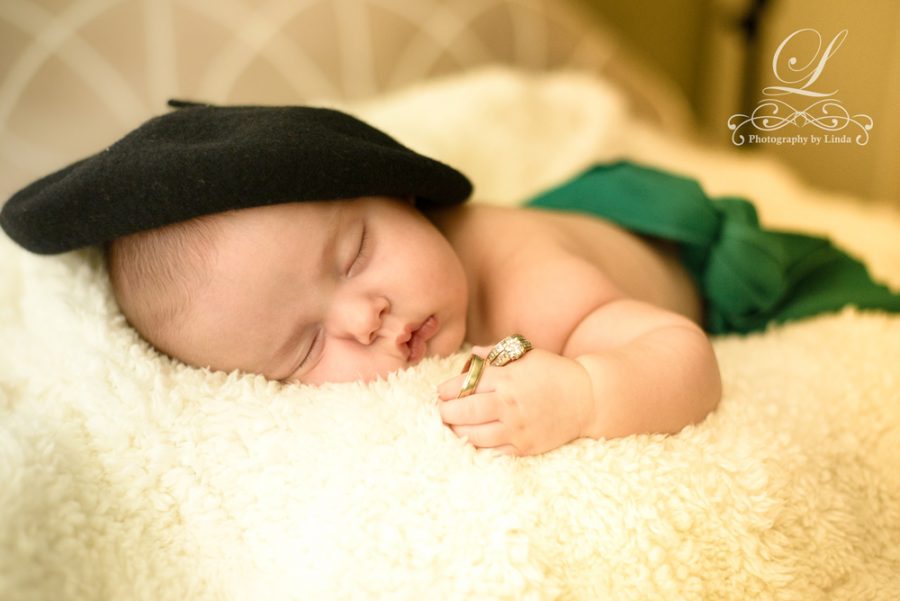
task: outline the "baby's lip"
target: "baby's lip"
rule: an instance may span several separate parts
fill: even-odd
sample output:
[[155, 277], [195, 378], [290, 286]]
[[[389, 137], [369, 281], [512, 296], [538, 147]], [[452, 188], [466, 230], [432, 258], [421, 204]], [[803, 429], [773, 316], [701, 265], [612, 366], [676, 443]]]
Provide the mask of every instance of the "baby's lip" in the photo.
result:
[[439, 328], [439, 321], [435, 315], [431, 315], [418, 325], [407, 325], [404, 329], [404, 333], [400, 338], [405, 345], [407, 350], [407, 362], [411, 364], [415, 364], [423, 358], [427, 349], [427, 341], [435, 335]]

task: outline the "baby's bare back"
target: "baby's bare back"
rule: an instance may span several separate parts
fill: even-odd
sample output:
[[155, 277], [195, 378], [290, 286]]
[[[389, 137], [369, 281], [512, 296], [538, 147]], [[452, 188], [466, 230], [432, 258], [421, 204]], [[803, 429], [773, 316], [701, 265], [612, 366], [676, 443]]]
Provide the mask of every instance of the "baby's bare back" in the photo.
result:
[[467, 270], [477, 270], [479, 294], [471, 308], [475, 313], [470, 324], [470, 342], [486, 344], [528, 324], [532, 332], [536, 329], [547, 331], [548, 342], [559, 337], [560, 344], [588, 310], [607, 299], [622, 295], [658, 306], [702, 324], [702, 299], [691, 277], [678, 258], [678, 247], [672, 243], [640, 236], [594, 216], [545, 210], [470, 205], [436, 217], [435, 221], [455, 247]]
[[600, 218], [588, 215], [533, 209], [521, 210], [523, 217], [536, 222], [572, 255], [589, 261], [610, 278], [626, 295], [679, 313], [702, 325], [702, 299], [692, 278], [680, 260], [678, 245], [672, 242], [636, 234]]

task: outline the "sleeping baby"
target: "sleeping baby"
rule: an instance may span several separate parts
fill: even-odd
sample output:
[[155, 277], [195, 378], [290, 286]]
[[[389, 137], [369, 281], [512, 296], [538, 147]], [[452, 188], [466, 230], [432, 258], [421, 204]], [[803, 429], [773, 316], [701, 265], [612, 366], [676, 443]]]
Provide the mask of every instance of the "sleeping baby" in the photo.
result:
[[[446, 424], [477, 447], [515, 455], [539, 454], [581, 437], [608, 438], [640, 433], [675, 433], [709, 415], [721, 398], [720, 376], [708, 333], [746, 332], [861, 300], [889, 305], [898, 298], [868, 278], [865, 268], [823, 239], [760, 229], [751, 205], [740, 198], [708, 199], [693, 180], [624, 162], [596, 166], [517, 208], [465, 204], [472, 187], [460, 172], [406, 148], [382, 132], [340, 111], [308, 107], [223, 107], [177, 102], [178, 110], [149, 121], [108, 149], [30, 185], [6, 203], [0, 222], [11, 237], [32, 252], [53, 253], [103, 243], [114, 296], [129, 323], [158, 350], [193, 366], [255, 373], [286, 383], [316, 384], [374, 379], [418, 364], [424, 357], [452, 355], [471, 342], [473, 355], [463, 373], [438, 385], [440, 415]], [[841, 292], [815, 283], [834, 280], [836, 272], [846, 279]]]

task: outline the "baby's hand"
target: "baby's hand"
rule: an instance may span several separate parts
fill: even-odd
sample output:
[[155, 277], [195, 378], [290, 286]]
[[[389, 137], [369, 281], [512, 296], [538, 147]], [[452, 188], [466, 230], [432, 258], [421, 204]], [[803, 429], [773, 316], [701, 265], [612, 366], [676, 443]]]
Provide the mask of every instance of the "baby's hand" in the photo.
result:
[[[466, 374], [459, 375], [442, 383], [438, 389], [440, 399], [439, 410], [443, 420], [457, 435], [465, 437], [478, 448], [492, 448], [503, 453], [515, 455], [539, 454], [561, 446], [584, 435], [593, 416], [594, 406], [591, 381], [586, 369], [575, 360], [535, 348], [517, 360], [500, 367], [485, 364], [483, 373], [475, 392], [469, 396], [456, 399]], [[475, 347], [472, 351], [485, 358], [491, 347]]]

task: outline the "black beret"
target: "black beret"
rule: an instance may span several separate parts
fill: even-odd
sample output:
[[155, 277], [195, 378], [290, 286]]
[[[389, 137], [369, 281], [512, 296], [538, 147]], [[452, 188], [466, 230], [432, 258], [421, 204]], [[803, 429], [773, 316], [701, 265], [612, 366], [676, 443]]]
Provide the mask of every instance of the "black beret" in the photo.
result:
[[0, 225], [15, 242], [34, 253], [53, 254], [102, 243], [128, 234], [227, 210], [306, 200], [330, 200], [371, 195], [414, 197], [426, 205], [462, 203], [472, 192], [471, 182], [455, 169], [410, 150], [386, 134], [356, 118], [334, 109], [300, 106], [217, 106], [179, 101], [168, 102], [178, 110], [151, 119], [108, 148], [38, 180], [11, 196], [0, 212]]

